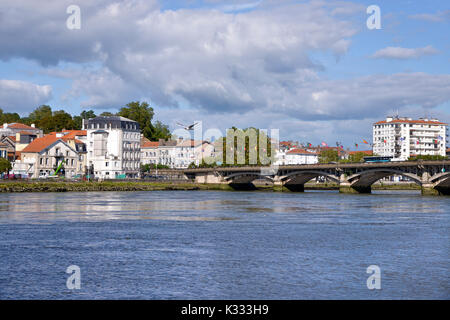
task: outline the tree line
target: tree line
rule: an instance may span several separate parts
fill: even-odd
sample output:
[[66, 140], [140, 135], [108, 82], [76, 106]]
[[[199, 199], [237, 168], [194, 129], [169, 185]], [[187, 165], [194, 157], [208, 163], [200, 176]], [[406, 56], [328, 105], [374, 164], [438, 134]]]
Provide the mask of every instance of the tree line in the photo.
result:
[[[21, 117], [18, 113], [5, 113], [0, 107], [0, 124], [19, 122], [28, 125], [35, 124], [37, 128], [42, 129], [44, 133], [56, 132], [64, 129], [71, 130], [82, 130], [82, 120], [96, 117], [97, 116], [93, 110], [82, 111], [79, 115], [72, 116], [72, 115], [63, 110], [54, 110], [48, 105], [41, 105], [34, 110], [25, 117]], [[134, 101], [127, 104], [116, 113], [106, 112], [99, 114], [101, 116], [113, 116], [115, 115], [124, 117], [139, 123], [141, 131], [146, 138], [152, 141], [157, 141], [160, 139], [169, 139], [171, 134], [168, 126], [159, 121], [153, 121], [154, 111], [147, 102]]]

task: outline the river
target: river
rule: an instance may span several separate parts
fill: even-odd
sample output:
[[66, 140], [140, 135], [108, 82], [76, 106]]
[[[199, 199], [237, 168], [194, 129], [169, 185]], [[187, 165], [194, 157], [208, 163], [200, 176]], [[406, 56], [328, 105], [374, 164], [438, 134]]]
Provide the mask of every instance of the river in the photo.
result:
[[[194, 191], [154, 191], [150, 192], [30, 193], [0, 194], [0, 299], [450, 299], [450, 266], [450, 197], [423, 197], [415, 191], [381, 191], [368, 195], [351, 195], [328, 191], [297, 193]], [[65, 269], [73, 264], [80, 268], [80, 289], [69, 290], [65, 284], [69, 276]], [[369, 265], [379, 266], [381, 289], [369, 290], [366, 283], [370, 274], [366, 272]]]

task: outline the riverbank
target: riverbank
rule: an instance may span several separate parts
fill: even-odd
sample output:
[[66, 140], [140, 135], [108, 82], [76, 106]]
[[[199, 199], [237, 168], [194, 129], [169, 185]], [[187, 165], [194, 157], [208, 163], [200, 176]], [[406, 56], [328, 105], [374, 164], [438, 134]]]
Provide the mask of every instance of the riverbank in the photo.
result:
[[80, 192], [103, 191], [152, 191], [175, 190], [221, 190], [231, 188], [225, 185], [211, 185], [197, 184], [188, 182], [184, 183], [158, 182], [138, 182], [134, 181], [130, 182], [124, 182], [105, 181], [101, 182], [16, 182], [0, 183], [0, 192]]
[[[184, 191], [193, 190], [214, 190], [231, 191], [235, 190], [231, 186], [224, 184], [201, 184], [190, 182], [164, 182], [132, 181], [128, 182], [120, 181], [86, 182], [36, 181], [25, 182], [21, 181], [11, 181], [0, 183], [0, 192], [4, 193], [13, 192], [81, 192], [104, 191], [153, 191], [176, 190]], [[420, 186], [413, 184], [374, 184], [372, 187], [373, 190], [420, 190]], [[339, 190], [339, 185], [331, 183], [307, 183], [304, 190]], [[272, 185], [258, 185], [256, 190], [263, 191], [273, 191]]]

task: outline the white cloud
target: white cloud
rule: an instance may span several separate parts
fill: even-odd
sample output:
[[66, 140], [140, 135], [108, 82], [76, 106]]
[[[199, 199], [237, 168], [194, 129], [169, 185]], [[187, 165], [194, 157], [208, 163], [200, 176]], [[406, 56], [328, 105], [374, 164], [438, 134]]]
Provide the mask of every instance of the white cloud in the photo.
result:
[[450, 10], [447, 10], [443, 11], [439, 11], [435, 13], [427, 13], [411, 15], [409, 17], [413, 19], [420, 20], [422, 20], [432, 22], [443, 22], [449, 20], [450, 20]]
[[[290, 83], [297, 85], [317, 77], [317, 70], [323, 70], [323, 66], [311, 59], [310, 53], [320, 51], [340, 55], [346, 52], [350, 44], [350, 39], [356, 32], [350, 22], [333, 17], [333, 12], [340, 6], [316, 1], [294, 5], [289, 4], [264, 10], [252, 11], [235, 15], [213, 10], [194, 10], [160, 11], [156, 5], [147, 5], [146, 1], [132, 0], [111, 4], [103, 0], [91, 1], [80, 1], [82, 30], [68, 30], [65, 26], [66, 15], [61, 13], [68, 2], [60, 1], [51, 4], [44, 14], [36, 16], [36, 6], [22, 8], [23, 2], [12, 2], [8, 5], [19, 10], [8, 12], [8, 18], [0, 21], [0, 36], [8, 45], [0, 47], [0, 57], [6, 59], [16, 56], [37, 60], [44, 65], [55, 64], [62, 61], [77, 63], [84, 62], [101, 62], [102, 70], [92, 70], [80, 75], [74, 75], [74, 84], [68, 96], [85, 95], [90, 97], [84, 103], [103, 107], [107, 104], [119, 103], [130, 96], [149, 96], [153, 103], [164, 106], [177, 106], [180, 100], [185, 101], [194, 108], [199, 108], [211, 112], [258, 108], [268, 104], [263, 98], [268, 90], [276, 96], [279, 91], [289, 90]], [[22, 17], [15, 16], [18, 11]]]
[[[84, 99], [81, 106], [92, 108], [118, 108], [131, 100], [146, 99], [157, 109], [157, 117], [172, 124], [175, 118], [190, 120], [203, 120], [213, 126], [257, 126], [265, 128], [288, 128], [293, 135], [302, 135], [304, 131], [311, 135], [337, 134], [333, 131], [340, 123], [342, 128], [369, 119], [381, 119], [393, 109], [420, 108], [431, 108], [450, 101], [450, 75], [432, 75], [424, 73], [377, 75], [341, 80], [330, 80], [323, 77], [324, 66], [313, 58], [313, 53], [345, 55], [357, 30], [351, 21], [351, 15], [361, 11], [361, 5], [347, 2], [333, 2], [315, 1], [292, 4], [285, 0], [281, 6], [277, 1], [264, 1], [254, 10], [233, 14], [207, 9], [161, 10], [155, 1], [127, 0], [112, 3], [106, 0], [79, 0], [82, 23], [81, 30], [68, 30], [65, 25], [65, 8], [73, 2], [65, 0], [50, 2], [44, 11], [40, 9], [41, 3], [7, 0], [8, 5], [0, 7], [0, 36], [2, 40], [0, 59], [22, 57], [38, 61], [45, 66], [49, 75], [72, 80], [72, 85], [64, 99]], [[433, 46], [422, 48], [384, 48], [373, 56], [404, 58], [436, 53]], [[84, 66], [75, 71], [60, 69], [60, 62]], [[236, 5], [256, 2], [239, 0]], [[213, 1], [217, 8], [224, 2]]]
[[393, 47], [389, 47], [381, 49], [376, 52], [372, 55], [372, 58], [399, 59], [403, 60], [406, 59], [414, 59], [418, 58], [422, 56], [437, 54], [440, 52], [438, 50], [429, 45], [425, 47], [421, 48], [413, 48]]
[[29, 111], [36, 107], [45, 103], [51, 99], [52, 95], [52, 88], [48, 85], [38, 85], [23, 81], [0, 79], [0, 107], [6, 112], [16, 112], [21, 113], [25, 111]]

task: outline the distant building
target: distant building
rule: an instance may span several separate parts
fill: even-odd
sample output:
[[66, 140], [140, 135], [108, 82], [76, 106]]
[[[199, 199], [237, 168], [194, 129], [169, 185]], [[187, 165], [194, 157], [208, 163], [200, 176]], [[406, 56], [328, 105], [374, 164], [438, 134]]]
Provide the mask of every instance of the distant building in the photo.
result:
[[154, 165], [159, 164], [159, 142], [154, 142], [144, 138], [141, 142], [141, 163], [144, 164], [152, 164]]
[[375, 155], [384, 156], [391, 156], [398, 159], [407, 160], [410, 156], [423, 155], [437, 155], [446, 156], [446, 130], [447, 124], [434, 119], [420, 118], [418, 121], [411, 118], [387, 117], [386, 120], [380, 121], [373, 124], [373, 151]]
[[208, 141], [194, 140], [183, 140], [178, 143], [175, 147], [175, 151], [174, 168], [187, 168], [190, 164], [194, 164], [197, 166], [201, 164], [203, 159], [211, 157], [214, 155], [214, 145]]
[[8, 146], [4, 143], [0, 142], [0, 158], [3, 158], [8, 159]]
[[60, 173], [67, 178], [71, 178], [81, 173], [82, 168], [79, 164], [79, 153], [70, 144], [69, 139], [64, 137], [64, 135], [60, 133], [53, 133], [34, 140], [21, 151], [21, 160], [16, 161], [13, 171], [30, 177], [31, 178], [37, 178], [52, 175], [61, 166]]
[[160, 139], [159, 142], [152, 142], [144, 138], [141, 142], [141, 164], [155, 164], [164, 165], [176, 169], [188, 168], [189, 165], [193, 163], [197, 165], [201, 164], [202, 160], [214, 156], [214, 144], [207, 141], [193, 140], [190, 139], [186, 140], [179, 139], [179, 140], [167, 140]]
[[83, 129], [87, 131], [87, 164], [90, 169], [93, 169], [94, 175], [102, 179], [127, 178], [138, 178], [140, 170], [140, 128], [138, 123], [129, 119], [118, 116], [101, 116], [83, 121]]
[[295, 165], [310, 164], [314, 164], [318, 163], [318, 154], [315, 152], [311, 152], [304, 149], [294, 148], [288, 151], [284, 152], [279, 152], [277, 160], [274, 165]]
[[1, 127], [0, 128], [0, 137], [9, 136], [14, 136], [19, 132], [25, 132], [36, 135], [38, 137], [42, 137], [44, 132], [40, 129], [35, 127], [34, 123], [30, 126], [20, 123], [6, 123]]
[[32, 132], [28, 131], [20, 131], [15, 134], [15, 149], [16, 153], [17, 153], [21, 151], [34, 140], [39, 137], [38, 136], [38, 135]]
[[16, 136], [4, 136], [0, 137], [0, 142], [6, 145], [7, 151], [7, 159], [11, 162], [15, 161], [18, 156], [17, 154], [16, 156]]

